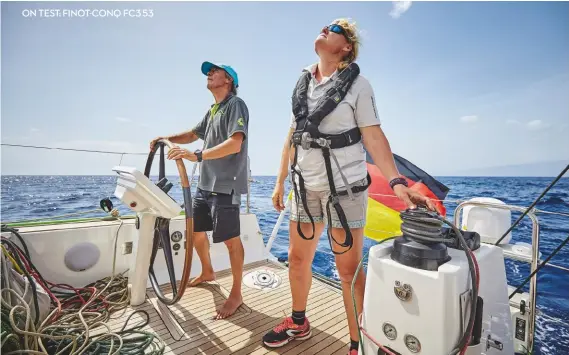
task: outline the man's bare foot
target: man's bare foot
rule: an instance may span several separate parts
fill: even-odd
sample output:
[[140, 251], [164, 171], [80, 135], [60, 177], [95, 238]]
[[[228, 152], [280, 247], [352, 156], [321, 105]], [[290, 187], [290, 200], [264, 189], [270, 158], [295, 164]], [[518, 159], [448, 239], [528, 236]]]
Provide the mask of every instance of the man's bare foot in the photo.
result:
[[214, 319], [224, 319], [234, 314], [243, 302], [242, 297], [240, 294], [237, 296], [233, 296], [231, 293], [228, 299], [227, 299], [220, 309], [217, 310], [217, 315]]
[[191, 281], [190, 282], [188, 286], [189, 287], [193, 287], [198, 285], [202, 283], [202, 282], [213, 281], [215, 280], [215, 274], [213, 273], [203, 273]]

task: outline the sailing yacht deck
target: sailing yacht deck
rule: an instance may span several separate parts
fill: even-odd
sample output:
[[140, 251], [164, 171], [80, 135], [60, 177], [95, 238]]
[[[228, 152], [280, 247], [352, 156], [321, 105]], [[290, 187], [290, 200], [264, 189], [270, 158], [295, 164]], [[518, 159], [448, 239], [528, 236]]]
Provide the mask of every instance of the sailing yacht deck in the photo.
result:
[[[216, 281], [187, 289], [182, 299], [175, 305], [168, 307], [159, 302], [151, 289], [148, 290], [146, 302], [142, 305], [128, 308], [113, 315], [109, 324], [114, 331], [119, 331], [134, 310], [146, 310], [150, 316], [150, 322], [143, 330], [157, 334], [167, 344], [165, 354], [217, 354], [221, 355], [230, 354], [346, 354], [349, 335], [341, 291], [319, 280], [313, 279], [308, 302], [307, 316], [311, 323], [313, 335], [310, 339], [300, 342], [292, 342], [281, 348], [273, 349], [266, 348], [261, 341], [263, 335], [280, 322], [285, 315], [289, 315], [291, 310], [291, 299], [287, 268], [268, 261], [262, 261], [245, 266], [244, 274], [260, 269], [270, 270], [281, 277], [281, 284], [276, 288], [269, 291], [263, 291], [242, 285], [244, 303], [233, 316], [223, 320], [213, 320], [217, 307], [221, 306], [228, 295], [232, 284], [231, 270], [224, 270], [217, 273]], [[144, 321], [145, 317], [138, 313], [133, 316], [126, 327], [129, 328]], [[164, 286], [164, 293], [168, 297], [169, 286]]]

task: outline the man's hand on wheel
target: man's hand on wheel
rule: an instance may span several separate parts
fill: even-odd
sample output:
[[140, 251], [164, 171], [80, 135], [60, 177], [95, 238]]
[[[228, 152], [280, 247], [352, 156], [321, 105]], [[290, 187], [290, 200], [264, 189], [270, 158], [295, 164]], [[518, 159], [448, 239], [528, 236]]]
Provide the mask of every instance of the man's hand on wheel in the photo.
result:
[[158, 141], [165, 138], [166, 137], [157, 137], [153, 139], [150, 143], [150, 149], [151, 151], [155, 148], [154, 147]]
[[197, 161], [197, 157], [194, 153], [189, 151], [186, 149], [176, 146], [169, 150], [167, 158], [170, 160], [182, 159], [186, 159], [190, 161], [195, 162]]

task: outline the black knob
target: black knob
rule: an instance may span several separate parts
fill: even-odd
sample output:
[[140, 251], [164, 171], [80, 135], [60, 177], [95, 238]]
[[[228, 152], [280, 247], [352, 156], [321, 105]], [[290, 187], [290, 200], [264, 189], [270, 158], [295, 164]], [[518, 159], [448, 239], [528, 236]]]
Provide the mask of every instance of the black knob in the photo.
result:
[[163, 178], [155, 184], [160, 188], [163, 189], [163, 188], [168, 181], [166, 177]]
[[111, 198], [105, 198], [100, 201], [100, 206], [102, 210], [106, 212], [110, 212], [113, 208], [113, 205], [111, 200], [109, 199]]
[[169, 182], [161, 189], [167, 194], [169, 191], [173, 186], [174, 185], [170, 182]]

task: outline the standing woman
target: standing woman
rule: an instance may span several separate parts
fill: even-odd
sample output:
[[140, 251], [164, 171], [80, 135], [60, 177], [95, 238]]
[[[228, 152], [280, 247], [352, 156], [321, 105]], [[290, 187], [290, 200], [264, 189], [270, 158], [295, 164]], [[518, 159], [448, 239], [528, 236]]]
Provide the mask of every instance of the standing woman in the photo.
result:
[[[279, 211], [283, 211], [284, 183], [290, 166], [294, 193], [290, 216], [289, 275], [292, 297], [292, 314], [263, 336], [263, 343], [269, 347], [280, 347], [292, 340], [305, 340], [311, 336], [311, 326], [305, 314], [312, 277], [311, 267], [319, 239], [327, 221], [328, 227], [328, 236], [340, 278], [351, 340], [349, 355], [357, 355], [359, 342], [357, 322], [354, 314], [350, 288], [355, 272], [363, 253], [363, 234], [366, 218], [369, 178], [367, 172], [365, 147], [378, 167], [388, 180], [395, 194], [412, 208], [417, 204], [425, 204], [434, 209], [432, 202], [417, 192], [408, 188], [406, 182], [398, 173], [389, 144], [381, 128], [375, 104], [373, 89], [367, 79], [360, 75], [358, 65], [354, 62], [358, 55], [359, 43], [356, 26], [345, 19], [339, 19], [323, 28], [314, 42], [319, 61], [303, 70], [292, 97], [292, 123], [283, 148], [280, 167], [272, 198], [274, 207]], [[358, 311], [362, 309], [365, 284], [364, 275], [361, 271], [355, 285], [355, 297]]]

